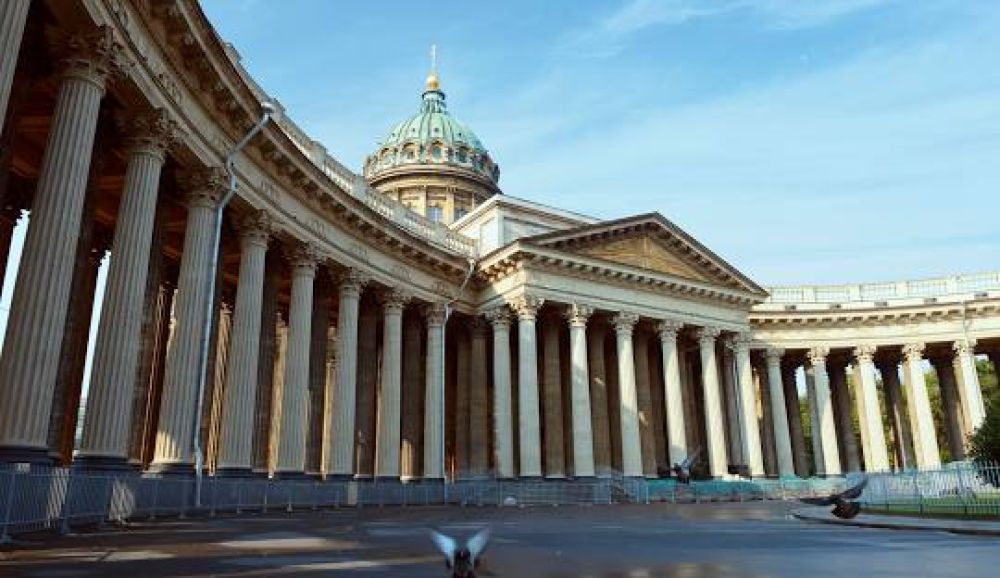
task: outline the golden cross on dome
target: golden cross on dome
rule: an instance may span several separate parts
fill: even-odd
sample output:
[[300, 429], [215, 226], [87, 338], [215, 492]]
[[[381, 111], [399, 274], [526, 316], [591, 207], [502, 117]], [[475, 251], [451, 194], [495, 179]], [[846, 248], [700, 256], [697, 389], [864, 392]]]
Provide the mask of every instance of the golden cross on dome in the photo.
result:
[[430, 52], [431, 62], [431, 69], [426, 81], [426, 91], [440, 91], [440, 83], [437, 70], [437, 55], [436, 44], [432, 43]]

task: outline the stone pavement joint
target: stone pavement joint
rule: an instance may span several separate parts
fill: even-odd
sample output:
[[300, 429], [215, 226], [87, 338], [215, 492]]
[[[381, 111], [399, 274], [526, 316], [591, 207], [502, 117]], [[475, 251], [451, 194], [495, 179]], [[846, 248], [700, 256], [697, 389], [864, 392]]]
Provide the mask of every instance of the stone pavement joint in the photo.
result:
[[861, 513], [857, 518], [849, 520], [841, 519], [834, 516], [824, 507], [798, 509], [792, 512], [793, 517], [803, 521], [829, 524], [883, 529], [906, 530], [937, 531], [958, 534], [988, 536], [1000, 536], [1000, 521], [968, 520], [932, 518], [926, 518], [896, 515], [881, 515]]

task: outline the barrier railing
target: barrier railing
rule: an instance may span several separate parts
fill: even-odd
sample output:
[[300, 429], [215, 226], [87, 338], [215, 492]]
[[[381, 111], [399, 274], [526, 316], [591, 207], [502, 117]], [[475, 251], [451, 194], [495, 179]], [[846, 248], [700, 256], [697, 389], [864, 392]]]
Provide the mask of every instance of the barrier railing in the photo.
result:
[[978, 464], [970, 462], [958, 462], [941, 469], [893, 473], [870, 474], [868, 485], [861, 499], [863, 508], [870, 511], [905, 514], [977, 516], [1000, 517], [1000, 463]]
[[201, 507], [194, 507], [194, 479], [189, 477], [141, 475], [137, 473], [90, 473], [69, 468], [0, 466], [0, 543], [18, 533], [43, 530], [67, 532], [72, 526], [127, 522], [131, 520], [254, 512], [286, 512], [344, 507], [402, 507], [427, 505], [490, 506], [533, 506], [600, 505], [625, 503], [781, 500], [830, 492], [844, 480], [775, 480], [697, 481], [685, 486], [671, 479], [632, 479], [619, 476], [570, 480], [520, 480], [478, 479], [441, 483], [409, 483], [374, 481], [305, 480], [207, 477], [204, 481]]

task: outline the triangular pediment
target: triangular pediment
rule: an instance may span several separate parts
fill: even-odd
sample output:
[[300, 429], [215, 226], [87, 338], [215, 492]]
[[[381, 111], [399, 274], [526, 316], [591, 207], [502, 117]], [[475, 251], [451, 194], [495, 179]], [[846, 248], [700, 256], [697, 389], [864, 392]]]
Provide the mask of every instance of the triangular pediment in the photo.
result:
[[763, 289], [675, 225], [657, 213], [652, 213], [529, 237], [523, 240], [537, 246], [551, 248], [590, 259], [596, 259], [706, 284], [710, 284], [760, 295], [767, 295]]

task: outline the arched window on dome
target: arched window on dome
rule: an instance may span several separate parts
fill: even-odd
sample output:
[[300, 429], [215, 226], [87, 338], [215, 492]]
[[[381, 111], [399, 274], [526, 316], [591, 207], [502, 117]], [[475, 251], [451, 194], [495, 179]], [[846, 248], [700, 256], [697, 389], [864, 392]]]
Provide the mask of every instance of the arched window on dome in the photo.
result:
[[443, 153], [442, 148], [440, 144], [435, 144], [432, 148], [432, 156], [434, 160], [439, 161], [442, 159]]
[[467, 162], [467, 154], [465, 149], [458, 149], [456, 156], [458, 162], [465, 163]]
[[412, 147], [408, 147], [405, 151], [404, 155], [405, 161], [412, 162], [416, 160], [416, 150]]

